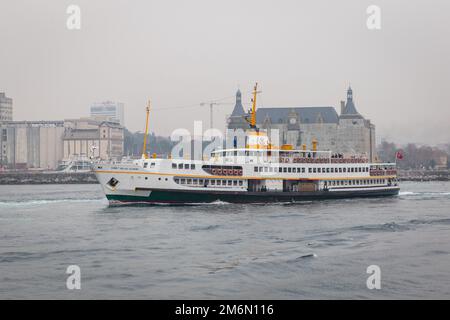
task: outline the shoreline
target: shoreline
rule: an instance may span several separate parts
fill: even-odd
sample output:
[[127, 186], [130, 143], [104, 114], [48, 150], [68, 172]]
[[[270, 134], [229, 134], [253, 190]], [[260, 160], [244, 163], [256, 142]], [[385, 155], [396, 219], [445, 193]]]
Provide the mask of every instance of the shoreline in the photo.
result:
[[60, 184], [99, 184], [93, 172], [76, 173], [47, 172], [7, 172], [9, 173], [2, 172], [0, 175], [0, 185], [19, 185], [23, 184], [32, 185]]
[[[0, 185], [18, 185], [25, 184], [29, 185], [62, 184], [99, 184], [93, 172], [75, 173], [47, 172], [26, 172], [0, 172]], [[399, 170], [398, 175], [398, 179], [400, 182], [409, 181], [411, 182], [450, 181], [450, 170]]]
[[398, 170], [398, 179], [400, 182], [405, 181], [419, 182], [442, 181], [450, 181], [450, 169], [444, 170], [415, 170]]

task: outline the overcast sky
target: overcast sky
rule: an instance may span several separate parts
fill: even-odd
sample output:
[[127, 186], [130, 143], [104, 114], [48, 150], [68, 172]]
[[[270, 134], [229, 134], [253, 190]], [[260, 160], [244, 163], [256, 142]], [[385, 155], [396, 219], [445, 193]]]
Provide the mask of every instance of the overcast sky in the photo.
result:
[[[202, 0], [176, 1], [122, 0], [15, 0], [0, 2], [0, 91], [14, 99], [14, 120], [52, 120], [88, 116], [90, 103], [105, 100], [125, 102], [125, 125], [132, 131], [142, 130], [146, 100], [150, 97], [155, 108], [151, 115], [150, 127], [156, 134], [169, 135], [174, 128], [191, 128], [194, 120], [204, 120], [208, 126], [209, 108], [199, 106], [200, 102], [234, 95], [237, 88], [241, 88], [246, 109], [250, 103], [249, 91], [257, 80], [262, 90], [258, 106], [333, 106], [339, 109], [339, 101], [345, 98], [347, 86], [352, 84], [357, 110], [376, 124], [378, 142], [383, 138], [399, 142], [450, 143], [450, 0], [326, 0], [305, 1]], [[81, 7], [81, 30], [68, 30], [66, 9], [71, 3]], [[368, 30], [366, 9], [371, 3], [381, 7], [381, 30]], [[215, 108], [214, 121], [220, 129], [224, 128], [226, 115], [232, 112], [233, 105], [222, 105]], [[189, 108], [167, 109], [185, 106], [194, 106]]]

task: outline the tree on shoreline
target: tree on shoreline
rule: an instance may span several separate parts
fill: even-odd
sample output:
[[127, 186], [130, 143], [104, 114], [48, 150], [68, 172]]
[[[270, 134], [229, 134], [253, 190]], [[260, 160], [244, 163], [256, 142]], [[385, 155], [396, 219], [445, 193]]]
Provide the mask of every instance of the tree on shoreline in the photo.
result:
[[[133, 133], [126, 129], [124, 129], [124, 155], [127, 156], [138, 157], [142, 155], [142, 150], [144, 138], [144, 133], [138, 132]], [[155, 153], [160, 156], [167, 156], [170, 152], [174, 144], [168, 137], [157, 136], [153, 133], [149, 133], [147, 141], [147, 153], [151, 154]]]
[[397, 161], [399, 168], [404, 169], [441, 169], [449, 167], [448, 160], [450, 154], [440, 148], [423, 145], [419, 145], [411, 143], [401, 146], [391, 142], [382, 141], [378, 148], [378, 154], [381, 161], [386, 162], [394, 162], [397, 150], [403, 150], [404, 157], [402, 161]]

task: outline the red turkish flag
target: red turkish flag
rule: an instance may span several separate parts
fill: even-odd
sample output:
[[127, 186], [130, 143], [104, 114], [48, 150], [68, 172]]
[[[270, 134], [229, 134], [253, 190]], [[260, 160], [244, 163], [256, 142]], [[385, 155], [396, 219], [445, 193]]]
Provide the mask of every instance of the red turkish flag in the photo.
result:
[[401, 160], [403, 160], [404, 156], [403, 157], [403, 152], [400, 150], [396, 152], [396, 159]]

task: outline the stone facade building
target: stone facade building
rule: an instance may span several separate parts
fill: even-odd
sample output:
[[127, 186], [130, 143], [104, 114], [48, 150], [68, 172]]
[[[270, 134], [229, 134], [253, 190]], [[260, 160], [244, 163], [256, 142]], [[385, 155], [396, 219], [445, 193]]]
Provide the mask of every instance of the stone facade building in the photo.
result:
[[[342, 101], [340, 115], [336, 112], [335, 108], [330, 106], [320, 107], [284, 107], [262, 108], [257, 109], [256, 120], [258, 128], [266, 130], [270, 133], [272, 129], [277, 129], [279, 133], [278, 145], [290, 144], [296, 149], [300, 149], [303, 143], [310, 149], [315, 138], [318, 142], [318, 149], [339, 153], [363, 155], [373, 161], [375, 157], [375, 127], [372, 123], [357, 112], [353, 99], [352, 89], [348, 88], [346, 102]], [[250, 127], [244, 118], [246, 114], [242, 105], [242, 97], [239, 90], [236, 95], [236, 103], [232, 113], [228, 119], [228, 129], [236, 130], [241, 129], [246, 130]]]
[[124, 131], [122, 126], [116, 122], [106, 121], [98, 121], [88, 118], [81, 118], [83, 119], [65, 120], [64, 124], [65, 130], [63, 138], [63, 153], [65, 160], [75, 156], [84, 156], [88, 157], [92, 156], [101, 160], [116, 159], [123, 157], [124, 148], [123, 144], [124, 140]]

